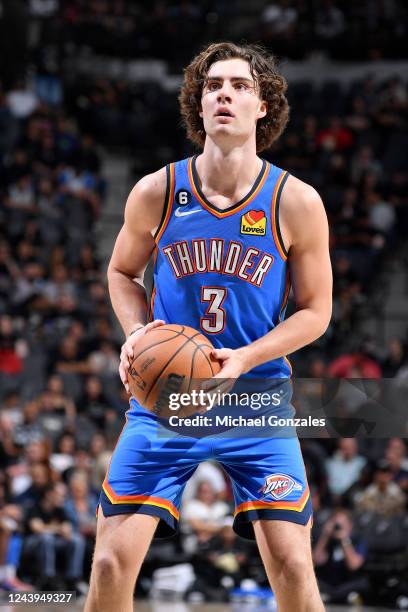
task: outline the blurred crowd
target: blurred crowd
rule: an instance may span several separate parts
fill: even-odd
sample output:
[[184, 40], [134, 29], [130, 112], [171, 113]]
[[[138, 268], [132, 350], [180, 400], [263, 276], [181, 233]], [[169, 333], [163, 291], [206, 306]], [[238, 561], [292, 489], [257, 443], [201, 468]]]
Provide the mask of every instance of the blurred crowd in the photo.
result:
[[[100, 145], [133, 155], [135, 178], [191, 153], [179, 122], [177, 95], [156, 84], [60, 77], [63, 56], [86, 44], [97, 52], [127, 57], [165, 57], [175, 70], [191, 58], [191, 42], [179, 30], [197, 32], [197, 44], [226, 33], [251, 40], [260, 36], [280, 53], [303, 58], [306, 49], [358, 58], [392, 56], [404, 33], [402, 1], [357, 3], [292, 1], [256, 2], [257, 10], [234, 21], [229, 18], [240, 2], [177, 3], [155, 2], [147, 12], [142, 3], [68, 0], [1, 3], [0, 30], [17, 6], [30, 22], [30, 56], [24, 54], [24, 44], [14, 58], [24, 64], [29, 60], [36, 69], [30, 80], [21, 78], [10, 62], [0, 94], [0, 591], [36, 588], [86, 590], [96, 526], [95, 513], [100, 486], [129, 401], [117, 375], [120, 340], [116, 335], [104, 277], [98, 257], [95, 224], [102, 214], [106, 190]], [[290, 85], [291, 121], [281, 140], [263, 156], [315, 186], [323, 197], [331, 227], [331, 251], [335, 278], [333, 322], [324, 338], [293, 358], [297, 377], [407, 378], [408, 366], [407, 337], [394, 338], [388, 345], [355, 334], [359, 321], [373, 311], [385, 264], [404, 257], [408, 230], [407, 198], [408, 102], [407, 83], [395, 76], [381, 83], [371, 76], [346, 86], [334, 79], [319, 86], [307, 81]], [[344, 438], [337, 440], [301, 440], [314, 503], [313, 551], [321, 590], [327, 601], [357, 603], [361, 600], [403, 607], [407, 592], [407, 525], [408, 459], [405, 439], [359, 440]], [[248, 577], [261, 586], [268, 584], [253, 543], [235, 537], [232, 527], [232, 490], [222, 471], [210, 462], [201, 465], [186, 489], [180, 534], [169, 542], [153, 543], [137, 587], [141, 594], [158, 587], [156, 568], [190, 562], [196, 574], [185, 595], [193, 600], [226, 601], [232, 588]]]
[[30, 589], [34, 585], [54, 589], [62, 586], [77, 589], [89, 570], [95, 532], [95, 513], [98, 490], [107, 466], [112, 446], [119, 432], [127, 400], [118, 383], [118, 346], [112, 329], [110, 308], [104, 279], [96, 254], [95, 223], [99, 217], [105, 194], [105, 181], [100, 171], [101, 158], [92, 136], [78, 129], [75, 119], [67, 115], [63, 106], [48, 106], [33, 89], [5, 90], [0, 88], [0, 295], [0, 590]]
[[[356, 60], [402, 57], [407, 27], [407, 8], [403, 0], [365, 0], [356, 4], [342, 0], [254, 0], [250, 3], [239, 0], [205, 0], [196, 4], [191, 0], [174, 1], [158, 0], [148, 4], [126, 0], [116, 0], [113, 4], [107, 0], [2, 0], [6, 10], [5, 19], [10, 20], [15, 14], [23, 25], [25, 19], [31, 35], [30, 43], [35, 50], [35, 61], [42, 65], [51, 45], [57, 49], [52, 62], [61, 61], [65, 55], [87, 48], [98, 54], [123, 58], [146, 57], [167, 58], [177, 73], [189, 59], [193, 41], [197, 48], [210, 40], [233, 38], [273, 45], [278, 54], [300, 60], [317, 51], [335, 59]], [[42, 49], [34, 43], [40, 38], [46, 47]]]

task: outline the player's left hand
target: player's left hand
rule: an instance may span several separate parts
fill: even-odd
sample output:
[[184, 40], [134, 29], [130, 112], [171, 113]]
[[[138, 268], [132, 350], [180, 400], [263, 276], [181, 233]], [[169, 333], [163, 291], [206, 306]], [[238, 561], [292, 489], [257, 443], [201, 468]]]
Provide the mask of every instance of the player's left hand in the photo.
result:
[[203, 384], [203, 388], [210, 393], [227, 393], [232, 389], [238, 379], [245, 370], [243, 360], [238, 350], [224, 348], [220, 349], [213, 349], [212, 354], [213, 357], [221, 362], [221, 370], [213, 377]]

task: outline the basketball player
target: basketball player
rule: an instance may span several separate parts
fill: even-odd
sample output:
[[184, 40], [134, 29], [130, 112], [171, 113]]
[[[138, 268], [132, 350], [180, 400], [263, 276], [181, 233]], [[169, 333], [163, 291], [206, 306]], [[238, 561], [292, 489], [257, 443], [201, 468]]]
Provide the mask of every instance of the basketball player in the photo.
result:
[[[292, 373], [286, 356], [323, 335], [331, 318], [331, 276], [326, 215], [320, 197], [313, 188], [257, 156], [282, 133], [288, 118], [285, 81], [276, 69], [275, 60], [260, 48], [223, 43], [210, 45], [187, 67], [179, 101], [189, 138], [203, 150], [199, 155], [173, 164], [141, 179], [131, 192], [126, 205], [125, 220], [114, 247], [108, 273], [110, 297], [127, 339], [122, 347], [120, 377], [127, 388], [127, 369], [140, 337], [163, 322], [189, 325], [204, 332], [216, 347], [215, 356], [223, 363], [218, 379], [267, 378], [287, 381]], [[200, 461], [213, 458], [219, 462], [232, 479], [236, 506], [234, 529], [245, 537], [256, 538], [264, 565], [281, 612], [319, 612], [323, 610], [313, 570], [310, 545], [311, 501], [297, 438], [230, 438], [210, 443], [206, 437], [157, 439], [155, 416], [131, 399], [124, 428], [118, 441], [101, 491], [96, 544], [86, 612], [131, 612], [136, 578], [153, 536], [167, 536], [176, 532], [183, 488]], [[152, 253], [154, 257], [154, 288], [149, 310], [141, 278]], [[295, 313], [283, 322], [290, 282], [297, 308]]]

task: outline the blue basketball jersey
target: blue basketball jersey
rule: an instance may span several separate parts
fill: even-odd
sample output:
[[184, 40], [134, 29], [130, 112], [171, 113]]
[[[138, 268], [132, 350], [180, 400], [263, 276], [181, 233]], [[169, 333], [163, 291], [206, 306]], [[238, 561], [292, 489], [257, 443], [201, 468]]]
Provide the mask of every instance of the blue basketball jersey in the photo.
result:
[[[155, 236], [156, 246], [154, 257], [154, 284], [150, 308], [150, 319], [163, 319], [168, 323], [188, 325], [201, 331], [215, 347], [235, 349], [253, 342], [275, 328], [284, 317], [290, 286], [286, 252], [279, 229], [279, 200], [288, 173], [265, 161], [252, 189], [240, 202], [221, 211], [209, 202], [201, 191], [195, 164], [196, 156], [167, 166], [167, 193], [162, 219]], [[291, 365], [285, 356], [255, 367], [246, 377], [269, 378], [288, 378], [291, 374]]]

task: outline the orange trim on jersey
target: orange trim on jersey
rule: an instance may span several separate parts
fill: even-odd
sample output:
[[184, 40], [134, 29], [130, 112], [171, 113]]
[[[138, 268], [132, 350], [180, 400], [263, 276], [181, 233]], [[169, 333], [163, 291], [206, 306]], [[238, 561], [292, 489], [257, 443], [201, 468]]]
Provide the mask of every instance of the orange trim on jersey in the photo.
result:
[[[169, 163], [169, 182], [167, 187], [165, 203], [164, 202], [165, 216], [155, 236], [155, 245], [153, 253], [153, 271], [154, 271], [158, 254], [158, 244], [169, 222], [172, 210], [175, 186], [175, 167], [174, 163]], [[154, 301], [156, 293], [156, 288], [153, 287], [150, 304], [149, 321], [153, 321]]]
[[166, 211], [165, 217], [160, 228], [155, 237], [156, 245], [158, 243], [166, 228], [168, 224], [171, 214], [174, 195], [175, 181], [175, 171], [174, 162], [169, 165], [169, 179], [168, 192], [166, 200], [164, 204]]
[[241, 503], [236, 509], [234, 515], [235, 516], [240, 513], [252, 510], [290, 510], [298, 512], [302, 512], [309, 498], [309, 487], [307, 486], [304, 492], [299, 500], [291, 502], [289, 501], [277, 501], [265, 502], [260, 500]]
[[283, 170], [277, 181], [273, 192], [271, 210], [271, 215], [272, 231], [275, 243], [279, 253], [284, 261], [287, 261], [287, 256], [282, 249], [278, 235], [276, 224], [276, 207], [278, 199], [278, 194], [281, 184], [285, 177], [288, 173]]
[[145, 505], [149, 505], [162, 508], [168, 511], [177, 520], [179, 520], [179, 512], [172, 502], [163, 498], [146, 495], [117, 495], [106, 480], [103, 484], [103, 489], [109, 500], [113, 504], [126, 504]]
[[281, 317], [284, 310], [287, 304], [291, 286], [289, 269], [287, 267], [286, 271], [285, 290], [281, 306], [278, 317], [278, 322], [281, 322]]
[[150, 303], [150, 307], [149, 318], [150, 321], [153, 321], [154, 313], [154, 302], [156, 294], [156, 287], [153, 287]]
[[270, 165], [267, 161], [263, 173], [255, 190], [251, 192], [250, 196], [244, 199], [244, 200], [238, 207], [234, 207], [233, 210], [226, 211], [216, 210], [208, 205], [200, 195], [195, 184], [192, 166], [193, 162], [193, 158], [190, 158], [188, 162], [188, 172], [190, 184], [193, 192], [195, 196], [202, 206], [210, 213], [219, 218], [230, 216], [240, 211], [252, 201], [257, 195], [264, 184], [269, 172]]
[[[290, 290], [291, 285], [290, 280], [290, 275], [289, 268], [287, 268], [286, 271], [286, 279], [285, 290], [281, 306], [278, 317], [278, 324], [279, 322], [280, 324], [281, 320], [282, 313], [286, 306], [288, 301]], [[285, 361], [290, 369], [290, 375], [291, 377], [293, 373], [293, 369], [291, 364], [289, 360], [286, 356], [283, 356], [284, 361]]]
[[283, 358], [287, 364], [290, 369], [290, 375], [291, 377], [293, 373], [293, 369], [291, 363], [287, 357], [288, 356], [284, 356]]

